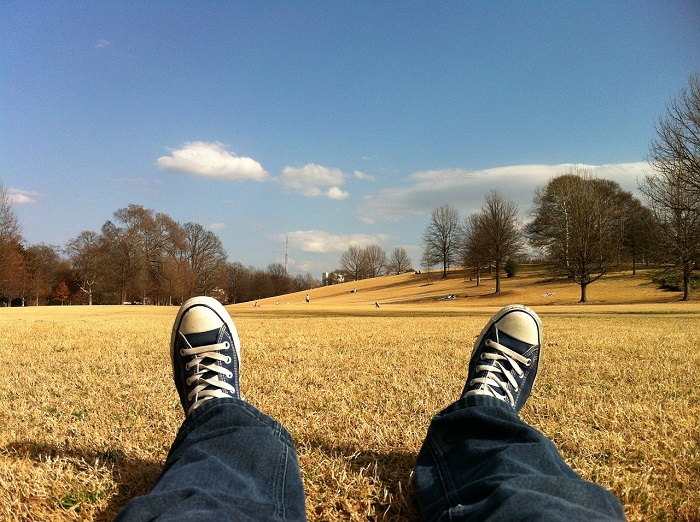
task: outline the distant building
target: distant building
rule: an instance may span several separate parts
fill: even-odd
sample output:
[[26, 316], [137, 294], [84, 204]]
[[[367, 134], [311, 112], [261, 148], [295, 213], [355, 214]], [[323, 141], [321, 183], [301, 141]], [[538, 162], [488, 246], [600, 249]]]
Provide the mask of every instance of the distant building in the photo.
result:
[[345, 275], [341, 273], [335, 272], [323, 272], [322, 275], [322, 285], [326, 286], [331, 285], [343, 283], [345, 282]]

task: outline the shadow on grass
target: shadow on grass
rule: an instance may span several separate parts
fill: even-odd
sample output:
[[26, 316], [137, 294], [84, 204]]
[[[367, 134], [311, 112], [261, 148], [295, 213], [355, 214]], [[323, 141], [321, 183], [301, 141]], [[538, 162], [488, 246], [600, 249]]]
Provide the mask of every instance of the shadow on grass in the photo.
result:
[[420, 520], [419, 510], [415, 494], [415, 482], [413, 474], [417, 454], [399, 450], [387, 451], [371, 451], [348, 444], [342, 444], [334, 445], [321, 438], [312, 438], [306, 440], [298, 449], [324, 453], [329, 460], [341, 460], [345, 462], [352, 472], [360, 476], [369, 477], [378, 483], [379, 490], [385, 493], [384, 498], [373, 499], [373, 503], [377, 517], [373, 520], [390, 520], [413, 521]]
[[61, 497], [54, 499], [57, 508], [81, 510], [79, 504], [98, 504], [104, 496], [110, 495], [107, 505], [101, 509], [97, 508], [91, 509], [95, 514], [93, 521], [112, 521], [131, 498], [148, 493], [162, 469], [163, 462], [129, 457], [121, 449], [111, 448], [101, 450], [44, 444], [31, 441], [18, 441], [0, 447], [0, 454], [12, 456], [21, 459], [42, 462], [59, 459], [69, 462], [78, 470], [83, 470], [87, 467], [100, 467], [109, 472], [117, 489], [116, 493], [94, 489], [84, 489], [68, 492]]

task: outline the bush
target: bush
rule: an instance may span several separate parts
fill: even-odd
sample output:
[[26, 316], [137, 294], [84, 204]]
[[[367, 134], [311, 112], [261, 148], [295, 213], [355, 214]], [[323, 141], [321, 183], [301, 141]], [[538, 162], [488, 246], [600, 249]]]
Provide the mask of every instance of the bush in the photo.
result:
[[519, 269], [519, 265], [515, 259], [510, 258], [506, 261], [504, 269], [508, 278], [514, 277], [518, 273]]
[[[678, 292], [683, 291], [683, 276], [678, 272], [671, 272], [658, 275], [653, 277], [652, 281], [660, 287], [661, 289]], [[700, 288], [700, 274], [694, 272], [690, 277], [690, 287], [692, 290], [696, 290]]]

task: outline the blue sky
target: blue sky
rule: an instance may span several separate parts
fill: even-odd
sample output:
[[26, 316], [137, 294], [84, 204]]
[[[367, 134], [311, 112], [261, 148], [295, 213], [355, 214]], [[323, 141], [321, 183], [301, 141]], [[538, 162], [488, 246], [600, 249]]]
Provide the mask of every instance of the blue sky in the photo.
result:
[[526, 219], [535, 188], [573, 165], [587, 165], [598, 176], [618, 181], [627, 190], [636, 191], [637, 180], [649, 170], [646, 160], [655, 122], [692, 73], [700, 71], [700, 4], [697, 0], [671, 1], [318, 2], [212, 1], [182, 2], [0, 1], [0, 179], [12, 195], [26, 242], [62, 245], [85, 229], [98, 231], [115, 210], [133, 203], [167, 214], [182, 223], [195, 221], [216, 231], [232, 260], [262, 268], [285, 259], [285, 237], [289, 237], [289, 271], [315, 275], [338, 267], [341, 253], [351, 244], [379, 243], [388, 253], [397, 245], [406, 248], [417, 267], [420, 259], [420, 239], [433, 208], [447, 201], [464, 216], [479, 209], [492, 187], [519, 204]]

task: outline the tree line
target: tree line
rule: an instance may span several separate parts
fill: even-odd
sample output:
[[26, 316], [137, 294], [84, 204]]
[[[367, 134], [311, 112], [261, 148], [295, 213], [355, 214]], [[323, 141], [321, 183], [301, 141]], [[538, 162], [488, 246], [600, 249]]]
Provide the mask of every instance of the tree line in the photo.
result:
[[291, 277], [280, 263], [272, 263], [264, 270], [229, 261], [220, 240], [214, 232], [197, 223], [180, 224], [167, 215], [135, 205], [117, 210], [111, 220], [106, 221], [99, 232], [85, 230], [69, 241], [63, 248], [41, 244], [25, 246], [8, 194], [0, 183], [0, 297], [8, 304], [29, 304], [38, 305], [69, 302], [73, 304], [118, 304], [122, 303], [177, 304], [194, 295], [212, 295], [226, 303], [249, 301], [296, 291], [311, 289], [319, 284], [310, 274]]

